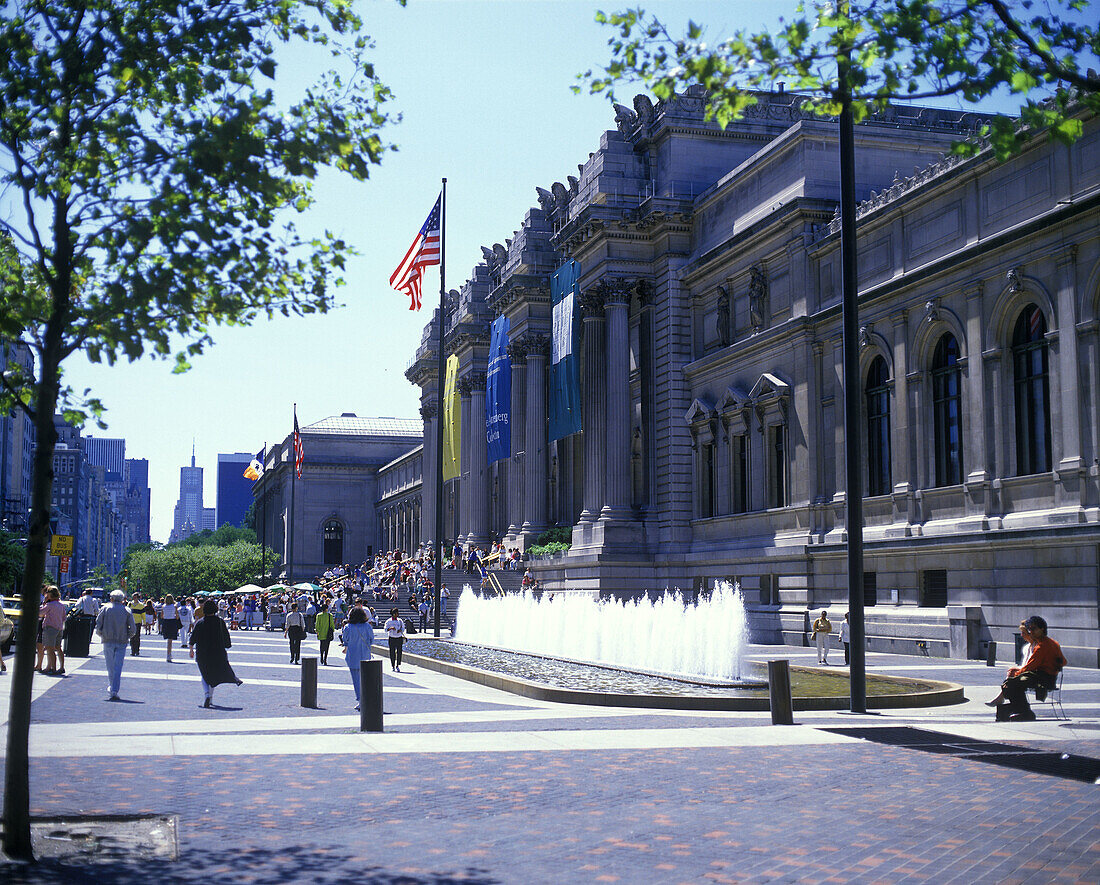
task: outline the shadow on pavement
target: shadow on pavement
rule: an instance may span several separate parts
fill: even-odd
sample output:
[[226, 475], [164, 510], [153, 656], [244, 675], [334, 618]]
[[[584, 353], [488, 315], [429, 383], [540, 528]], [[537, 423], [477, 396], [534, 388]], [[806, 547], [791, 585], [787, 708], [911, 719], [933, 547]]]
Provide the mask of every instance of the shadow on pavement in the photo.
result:
[[[292, 846], [276, 849], [239, 849], [215, 847], [225, 836], [211, 834], [211, 848], [188, 850], [177, 863], [150, 860], [67, 863], [48, 860], [28, 866], [0, 859], [0, 880], [11, 885], [75, 885], [110, 883], [144, 885], [152, 881], [159, 883], [233, 883], [237, 885], [242, 881], [270, 883], [310, 882], [331, 885], [353, 881], [358, 885], [496, 885], [502, 881], [483, 869], [473, 868], [443, 872], [392, 872], [357, 855], [332, 849], [314, 849]], [[408, 866], [415, 869], [420, 865], [410, 858]]]
[[844, 728], [821, 728], [824, 731], [881, 744], [946, 755], [1044, 775], [1089, 783], [1100, 783], [1100, 760], [1057, 751], [1033, 749], [1012, 744], [965, 738], [907, 726], [892, 727]]

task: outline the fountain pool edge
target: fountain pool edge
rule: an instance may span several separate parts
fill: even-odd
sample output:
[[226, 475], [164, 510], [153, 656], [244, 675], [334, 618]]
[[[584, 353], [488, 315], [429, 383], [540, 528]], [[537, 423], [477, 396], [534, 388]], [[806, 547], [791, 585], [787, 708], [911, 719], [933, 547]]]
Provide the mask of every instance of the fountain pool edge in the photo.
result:
[[[564, 689], [476, 668], [444, 661], [418, 654], [405, 652], [402, 659], [433, 671], [530, 699], [579, 705], [713, 711], [767, 712], [770, 708], [769, 697], [623, 694]], [[953, 705], [966, 702], [963, 686], [953, 683], [921, 679], [922, 683], [937, 686], [932, 690], [868, 696], [867, 707], [874, 709], [903, 709]], [[840, 711], [849, 709], [850, 701], [847, 695], [829, 697], [793, 697], [793, 708], [797, 711]], [[894, 683], [907, 683], [911, 680], [876, 674], [875, 678]], [[375, 648], [383, 659], [388, 658], [388, 649], [375, 644]], [[813, 672], [814, 668], [791, 667]]]

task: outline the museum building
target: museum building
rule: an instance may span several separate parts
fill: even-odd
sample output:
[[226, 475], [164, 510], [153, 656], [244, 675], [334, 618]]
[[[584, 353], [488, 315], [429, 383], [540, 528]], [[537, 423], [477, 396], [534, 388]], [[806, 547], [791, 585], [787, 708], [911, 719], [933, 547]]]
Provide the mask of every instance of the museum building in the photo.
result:
[[[617, 592], [710, 586], [715, 580], [738, 580], [745, 590], [755, 637], [802, 645], [812, 610], [843, 611], [847, 599], [837, 132], [835, 123], [805, 115], [796, 96], [771, 92], [725, 130], [704, 120], [702, 92], [692, 89], [665, 102], [616, 106], [615, 125], [574, 175], [544, 191], [511, 237], [490, 247], [461, 288], [451, 292], [444, 318], [446, 355], [457, 354], [462, 423], [460, 476], [444, 485], [445, 539], [526, 546], [547, 526], [572, 526], [573, 545], [566, 554], [532, 562], [544, 586]], [[870, 649], [981, 658], [991, 638], [1008, 659], [1021, 617], [1041, 612], [1073, 665], [1096, 667], [1100, 653], [1100, 400], [1100, 121], [1085, 115], [1083, 136], [1070, 147], [1037, 135], [1011, 161], [998, 162], [987, 147], [968, 159], [950, 153], [950, 144], [973, 137], [983, 120], [973, 113], [898, 106], [857, 125], [858, 263], [867, 629]], [[552, 275], [568, 260], [580, 266], [582, 432], [551, 441], [547, 432]], [[511, 456], [489, 465], [486, 458], [485, 389], [490, 323], [501, 315], [510, 319]], [[424, 542], [435, 532], [437, 310], [406, 373], [422, 392], [424, 475], [417, 531]]]

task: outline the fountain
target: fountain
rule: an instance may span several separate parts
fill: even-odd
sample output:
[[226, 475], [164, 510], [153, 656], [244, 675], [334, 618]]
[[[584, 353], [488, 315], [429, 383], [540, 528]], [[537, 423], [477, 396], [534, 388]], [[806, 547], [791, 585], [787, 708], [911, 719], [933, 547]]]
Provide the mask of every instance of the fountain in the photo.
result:
[[644, 672], [665, 674], [688, 680], [741, 682], [744, 675], [744, 651], [748, 643], [747, 621], [740, 586], [718, 581], [713, 590], [695, 603], [686, 602], [679, 591], [666, 593], [653, 600], [644, 597], [627, 601], [601, 600], [588, 594], [564, 592], [536, 597], [526, 592], [502, 597], [479, 596], [467, 585], [459, 599], [457, 641], [553, 658], [590, 662]]

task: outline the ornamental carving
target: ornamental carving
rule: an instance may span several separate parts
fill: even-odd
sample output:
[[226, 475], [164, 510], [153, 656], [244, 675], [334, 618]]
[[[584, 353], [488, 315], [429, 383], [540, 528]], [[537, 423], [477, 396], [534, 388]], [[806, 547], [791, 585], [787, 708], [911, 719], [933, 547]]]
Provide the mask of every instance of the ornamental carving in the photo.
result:
[[722, 346], [729, 346], [732, 342], [731, 317], [731, 300], [729, 291], [723, 286], [718, 286], [718, 301], [716, 325], [717, 336]]
[[593, 317], [602, 318], [604, 314], [606, 294], [606, 286], [602, 280], [582, 291], [579, 299], [585, 318]]
[[466, 398], [471, 396], [474, 385], [469, 375], [459, 378], [456, 384], [456, 389], [461, 397]]
[[486, 374], [483, 372], [472, 372], [465, 377], [470, 387], [471, 391], [484, 391], [486, 388]]
[[513, 367], [525, 364], [527, 351], [526, 348], [526, 343], [524, 339], [517, 339], [507, 346], [506, 351], [511, 361]]
[[433, 401], [422, 405], [419, 410], [423, 420], [427, 421], [436, 416], [437, 412], [437, 403]]
[[1009, 292], [1013, 294], [1017, 294], [1023, 291], [1022, 272], [1022, 268], [1010, 268], [1006, 274], [1006, 281], [1008, 285]]
[[768, 292], [767, 279], [762, 266], [755, 266], [750, 269], [749, 298], [750, 324], [754, 334], [765, 327], [767, 314], [767, 302]]
[[632, 288], [632, 293], [638, 301], [640, 308], [648, 306], [652, 302], [654, 295], [654, 288], [652, 283], [648, 279], [640, 278], [634, 281]]
[[550, 344], [549, 337], [540, 333], [536, 333], [526, 335], [523, 340], [525, 351], [528, 358], [535, 357], [547, 358], [549, 356]]
[[605, 304], [628, 305], [632, 294], [633, 281], [623, 278], [604, 278], [600, 283], [603, 287]]

